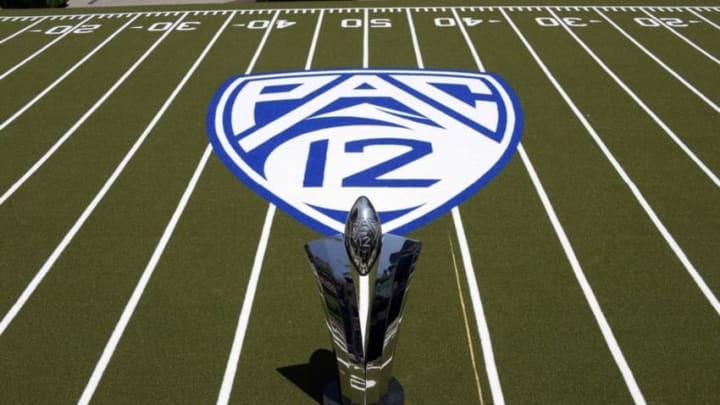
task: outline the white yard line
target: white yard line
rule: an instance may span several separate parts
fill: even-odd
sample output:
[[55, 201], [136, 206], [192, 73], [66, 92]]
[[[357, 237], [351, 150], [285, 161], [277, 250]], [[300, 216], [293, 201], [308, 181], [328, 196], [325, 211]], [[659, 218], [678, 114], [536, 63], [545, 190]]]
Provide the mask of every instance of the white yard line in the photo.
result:
[[674, 35], [689, 45], [709, 59], [715, 63], [720, 65], [720, 60], [696, 44], [688, 38], [683, 35], [660, 19], [656, 17], [647, 10], [645, 9], [640, 10], [647, 15], [656, 22], [665, 28], [669, 31]]
[[32, 28], [46, 19], [47, 18], [46, 16], [36, 20], [35, 22], [26, 26], [20, 30], [0, 40], [0, 44], [2, 44], [11, 39], [15, 37]]
[[94, 55], [132, 23], [138, 18], [138, 16], [134, 16], [125, 24], [120, 27], [97, 46], [74, 65], [67, 70], [59, 77], [31, 100], [10, 117], [0, 124], [0, 132], [11, 123], [30, 108], [38, 101], [48, 93], [81, 66]]
[[459, 245], [472, 305], [485, 362], [485, 368], [489, 383], [492, 397], [494, 405], [501, 405], [505, 403], [503, 391], [501, 386], [493, 351], [490, 333], [481, 299], [477, 280], [469, 249], [469, 246], [462, 221], [459, 208], [455, 206], [451, 211], [454, 224]]
[[[483, 306], [464, 228], [459, 208], [455, 206], [451, 211], [464, 269], [471, 301], [481, 348], [483, 353], [485, 369], [490, 387], [493, 404], [500, 405], [505, 403], [504, 397], [494, 356], [491, 338]], [[476, 64], [480, 70], [485, 70], [474, 48], [470, 46], [470, 38], [454, 8], [453, 15], [471, 51]], [[424, 65], [412, 19], [408, 13], [411, 30], [412, 41], [418, 64], [418, 68], [423, 69]]]
[[[146, 267], [109, 339], [97, 364], [78, 402], [79, 405], [85, 405], [90, 402], [103, 375], [129, 322], [162, 255], [193, 193], [213, 149], [208, 144], [189, 182]], [[226, 20], [206, 46], [167, 100], [161, 111], [165, 111], [177, 96], [203, 61], [208, 53], [234, 16], [234, 12]]]
[[526, 167], [535, 188], [556, 234], [560, 242], [567, 259], [580, 286], [608, 347], [636, 404], [645, 404], [646, 402], [643, 395], [627, 362], [589, 282], [586, 277], [567, 235], [537, 174], [524, 148], [520, 144], [518, 151], [523, 162]]
[[702, 14], [695, 11], [688, 7], [687, 11], [688, 11], [705, 22], [710, 25], [716, 29], [720, 30], [720, 25], [717, 24], [703, 16]]
[[[611, 328], [587, 279], [566, 233], [542, 184], [523, 146], [519, 144], [518, 151], [551, 223], [576, 278], [580, 286], [608, 347], [621, 373], [635, 403], [640, 404], [647, 403], [622, 352]], [[506, 13], [500, 10], [504, 17], [540, 67], [576, 115], [586, 124], [584, 117], [557, 82], [526, 39]], [[588, 132], [592, 130], [587, 123]]]
[[[217, 401], [217, 405], [225, 405], [229, 402], [238, 367], [240, 357], [249, 322], [253, 304], [268, 243], [276, 208], [274, 204], [270, 203], [268, 208], [258, 244], [245, 295], [239, 316], [231, 350], [229, 355]], [[274, 15], [246, 72], [247, 75], [252, 71], [261, 52], [280, 13], [279, 9]], [[319, 28], [317, 28], [312, 42], [316, 42]], [[314, 52], [315, 44], [311, 44], [310, 49]], [[311, 65], [311, 59], [307, 58], [307, 65]], [[319, 21], [323, 18], [321, 13]]]
[[0, 207], [33, 175], [53, 156], [56, 152], [85, 122], [95, 111], [101, 107], [104, 103], [128, 78], [164, 40], [182, 20], [187, 15], [185, 14], [175, 22], [172, 27], [162, 34], [145, 52], [95, 103], [92, 107], [83, 114], [55, 143], [52, 147], [48, 149], [44, 155], [39, 159], [17, 180], [0, 196]]
[[[143, 143], [169, 105], [170, 98], [158, 112], [142, 134], [136, 141], [90, 203], [85, 209], [51, 254], [11, 308], [5, 315], [0, 323], [0, 337], [21, 309], [44, 278], [89, 217], [100, 202], [104, 197]], [[172, 31], [171, 27], [166, 34]], [[179, 20], [174, 24], [178, 24]]]
[[366, 8], [363, 15], [363, 57], [362, 64], [363, 68], [368, 68], [369, 64], [369, 22], [368, 9]]
[[479, 71], [485, 71], [485, 68], [472, 42], [466, 29], [463, 21], [459, 17], [457, 12], [454, 8], [452, 11], [456, 24], [459, 28], [465, 40], [466, 44], [472, 55], [477, 67]]
[[[196, 169], [181, 198], [165, 230], [128, 302], [106, 345], [80, 398], [78, 404], [88, 404], [92, 398], [100, 381], [133, 314], [169, 240], [193, 192], [201, 174], [201, 170]], [[210, 156], [211, 148], [207, 147], [198, 166], [203, 166]]]
[[48, 43], [44, 46], [36, 51], [32, 54], [5, 72], [0, 76], [0, 81], [4, 79], [9, 75], [33, 59], [48, 49], [56, 43], [61, 40], [82, 25], [88, 22], [94, 16], [89, 16], [91, 17], [86, 18], [66, 32], [60, 35], [56, 38]]
[[320, 11], [313, 36], [313, 40], [311, 42], [307, 57], [306, 62], [304, 69], [307, 70], [311, 69], [313, 60], [315, 53], [317, 45], [317, 40], [319, 36], [321, 27], [323, 23], [324, 11]]
[[419, 68], [424, 68], [424, 62], [420, 51], [419, 44], [413, 20], [410, 9], [406, 9], [406, 14], [411, 35], [412, 43], [414, 51], [416, 58], [416, 63]]
[[636, 93], [631, 90], [597, 55], [576, 35], [574, 31], [567, 26], [551, 9], [547, 11], [558, 21], [560, 25], [586, 52], [625, 92], [628, 95], [633, 99], [638, 106], [642, 108], [645, 112], [680, 148], [705, 174], [715, 185], [716, 187], [720, 187], [720, 179], [706, 165], [703, 161], [696, 156], [696, 155], [665, 122], [660, 119], [655, 112], [650, 109], [648, 105], [639, 98]]
[[599, 10], [596, 10], [596, 12], [638, 48], [677, 80], [681, 83], [715, 111], [720, 113], [720, 107], [712, 101], [675, 71], [668, 66], [661, 60], [638, 41], [630, 35], [617, 24]]
[[521, 39], [539, 66], [585, 128], [587, 132], [593, 139], [601, 151], [630, 190], [638, 203], [639, 203], [664, 239], [671, 248], [690, 276], [699, 288], [717, 314], [720, 315], [720, 303], [681, 248], [659, 218], [641, 192], [604, 143], [593, 127], [560, 85], [525, 38], [508, 18], [515, 31]]
[[217, 402], [218, 405], [223, 405], [228, 404], [236, 374], [244, 340], [249, 322], [250, 318], [251, 310], [256, 292], [273, 221], [276, 209], [275, 205], [269, 204], [257, 249], [246, 293], [244, 299], [237, 326], [235, 335], [231, 349]]

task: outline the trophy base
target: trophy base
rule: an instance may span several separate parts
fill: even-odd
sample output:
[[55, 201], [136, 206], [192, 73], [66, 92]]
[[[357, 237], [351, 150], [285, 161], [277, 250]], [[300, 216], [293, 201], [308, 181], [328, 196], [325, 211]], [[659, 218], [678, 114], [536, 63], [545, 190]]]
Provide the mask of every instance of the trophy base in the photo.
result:
[[[377, 404], [366, 404], [369, 405], [404, 405], [404, 392], [402, 387], [396, 378], [391, 378], [388, 384], [388, 391]], [[329, 382], [324, 390], [322, 404], [325, 405], [364, 405], [362, 404], [353, 404], [349, 399], [341, 397], [338, 381], [334, 380]]]

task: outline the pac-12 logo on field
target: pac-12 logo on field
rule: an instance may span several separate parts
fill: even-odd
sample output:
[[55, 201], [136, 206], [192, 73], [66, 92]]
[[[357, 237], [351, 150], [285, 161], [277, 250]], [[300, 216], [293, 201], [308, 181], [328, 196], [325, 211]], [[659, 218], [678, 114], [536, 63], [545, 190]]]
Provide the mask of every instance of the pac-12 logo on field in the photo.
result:
[[343, 233], [347, 213], [358, 196], [366, 195], [378, 211], [384, 231], [403, 234], [443, 214], [469, 197], [499, 172], [514, 153], [521, 135], [522, 118], [519, 103], [511, 90], [498, 75], [472, 72], [416, 70], [368, 70], [311, 71], [239, 76], [227, 81], [214, 96], [208, 116], [208, 133], [215, 151], [235, 175], [257, 192], [307, 225], [324, 234]]

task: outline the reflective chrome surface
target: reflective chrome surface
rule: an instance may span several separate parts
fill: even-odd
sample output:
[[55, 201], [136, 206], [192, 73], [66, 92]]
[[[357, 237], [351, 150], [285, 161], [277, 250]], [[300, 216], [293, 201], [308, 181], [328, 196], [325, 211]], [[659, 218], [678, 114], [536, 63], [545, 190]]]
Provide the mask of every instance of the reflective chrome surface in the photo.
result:
[[381, 247], [381, 228], [379, 219], [377, 213], [369, 200], [365, 197], [361, 196], [356, 201], [349, 212], [345, 228], [345, 246], [347, 253], [355, 267], [361, 275], [367, 275], [374, 264]]
[[[355, 214], [349, 215], [346, 234], [309, 242], [305, 245], [317, 282], [338, 364], [340, 390], [343, 404], [379, 404], [387, 392], [392, 375], [391, 370], [408, 287], [421, 249], [421, 242], [390, 234], [380, 236], [377, 215], [368, 200], [363, 197], [354, 206]], [[367, 298], [370, 303], [368, 325], [361, 329], [356, 289], [351, 268], [355, 265], [361, 274], [368, 274], [376, 259], [378, 264], [372, 296]], [[353, 236], [351, 220], [375, 218], [378, 234], [377, 243], [363, 242], [357, 246], [347, 235]], [[366, 341], [363, 347], [362, 329], [368, 329]], [[365, 267], [365, 273], [357, 263], [356, 259]], [[351, 251], [358, 253], [357, 257], [351, 256]], [[364, 237], [373, 239], [369, 233]]]
[[380, 253], [374, 291], [374, 295], [371, 299], [367, 345], [365, 356], [367, 389], [366, 396], [367, 404], [377, 404], [388, 388], [388, 384], [392, 376], [392, 363], [397, 343], [399, 327], [402, 321], [404, 305], [409, 285], [421, 248], [421, 242], [390, 234], [385, 234], [382, 239], [383, 248]]

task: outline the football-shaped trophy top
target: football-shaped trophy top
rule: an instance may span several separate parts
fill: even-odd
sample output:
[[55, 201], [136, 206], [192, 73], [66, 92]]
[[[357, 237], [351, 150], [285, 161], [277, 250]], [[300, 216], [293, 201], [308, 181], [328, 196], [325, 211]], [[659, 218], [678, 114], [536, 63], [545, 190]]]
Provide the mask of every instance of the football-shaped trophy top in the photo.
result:
[[382, 237], [380, 221], [376, 211], [369, 199], [364, 196], [360, 196], [353, 205], [349, 212], [345, 225], [344, 242], [348, 256], [356, 269], [361, 275], [367, 275], [373, 266], [378, 256], [380, 250]]

